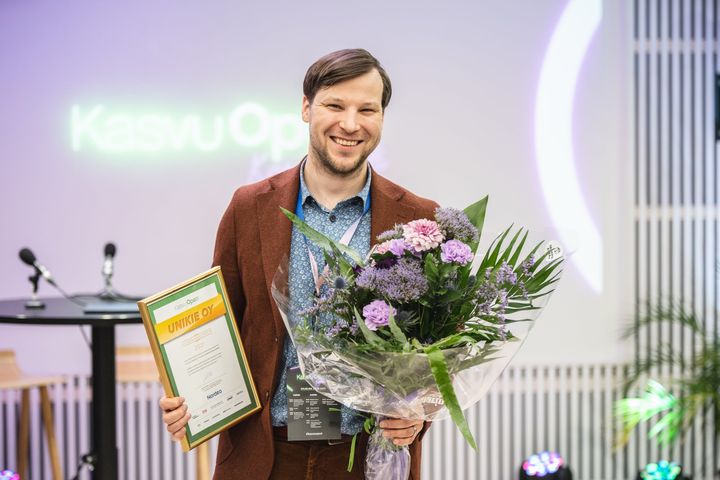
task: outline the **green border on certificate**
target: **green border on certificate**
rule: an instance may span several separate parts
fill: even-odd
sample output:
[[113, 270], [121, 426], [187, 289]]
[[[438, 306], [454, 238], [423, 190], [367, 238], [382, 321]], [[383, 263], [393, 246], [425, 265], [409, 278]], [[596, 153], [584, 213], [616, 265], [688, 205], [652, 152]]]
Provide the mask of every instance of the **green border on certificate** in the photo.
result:
[[142, 300], [138, 304], [164, 388], [167, 396], [184, 397], [192, 416], [186, 428], [186, 434], [182, 441], [183, 450], [187, 451], [230, 427], [261, 408], [260, 403], [243, 348], [220, 268], [214, 267], [206, 272], [167, 290]]

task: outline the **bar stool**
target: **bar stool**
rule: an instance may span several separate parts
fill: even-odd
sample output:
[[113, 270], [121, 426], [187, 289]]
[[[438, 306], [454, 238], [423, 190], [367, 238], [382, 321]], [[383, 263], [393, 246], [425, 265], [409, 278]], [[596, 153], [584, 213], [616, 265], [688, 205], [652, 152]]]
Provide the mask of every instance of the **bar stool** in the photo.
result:
[[[122, 346], [116, 348], [116, 378], [118, 383], [143, 382], [159, 382], [159, 376], [152, 352], [150, 347], [142, 346]], [[210, 480], [210, 451], [208, 441], [195, 448], [196, 454], [196, 476], [197, 480]]]
[[20, 427], [17, 452], [17, 467], [20, 478], [27, 478], [28, 462], [30, 406], [30, 389], [35, 387], [39, 388], [42, 415], [52, 470], [53, 480], [62, 480], [63, 476], [55, 433], [51, 407], [48, 389], [48, 385], [63, 382], [63, 377], [39, 377], [23, 374], [17, 363], [14, 351], [10, 350], [0, 350], [0, 389], [21, 390]]

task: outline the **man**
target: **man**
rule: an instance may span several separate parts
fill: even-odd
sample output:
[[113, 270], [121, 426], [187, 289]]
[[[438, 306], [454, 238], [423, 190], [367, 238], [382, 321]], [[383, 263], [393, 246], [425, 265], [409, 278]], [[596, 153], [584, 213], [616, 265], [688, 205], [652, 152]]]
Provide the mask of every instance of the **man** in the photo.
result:
[[[355, 412], [342, 407], [341, 439], [291, 442], [287, 440], [286, 368], [297, 365], [297, 356], [270, 293], [272, 280], [283, 257], [290, 255], [289, 284], [291, 297], [311, 299], [316, 286], [309, 260], [313, 249], [321, 270], [323, 257], [281, 213], [280, 206], [295, 212], [299, 201], [305, 218], [310, 225], [336, 240], [350, 236], [349, 245], [361, 253], [367, 253], [375, 236], [397, 224], [420, 218], [431, 218], [437, 205], [431, 201], [418, 197], [377, 174], [369, 168], [367, 158], [380, 141], [385, 109], [391, 97], [391, 82], [379, 62], [364, 49], [353, 49], [334, 52], [322, 57], [308, 69], [303, 86], [302, 119], [309, 124], [310, 144], [307, 156], [297, 167], [264, 180], [238, 189], [219, 225], [213, 264], [221, 266], [253, 376], [264, 409], [220, 435], [215, 475], [216, 479], [323, 479], [362, 478], [367, 436], [362, 433], [362, 418]], [[384, 435], [398, 445], [409, 445], [412, 457], [411, 479], [420, 479], [420, 440], [426, 427], [421, 420], [388, 419], [380, 423]], [[175, 439], [183, 438], [190, 414], [182, 398], [162, 398], [160, 403], [168, 430]], [[346, 472], [352, 436], [360, 433], [353, 472]]]

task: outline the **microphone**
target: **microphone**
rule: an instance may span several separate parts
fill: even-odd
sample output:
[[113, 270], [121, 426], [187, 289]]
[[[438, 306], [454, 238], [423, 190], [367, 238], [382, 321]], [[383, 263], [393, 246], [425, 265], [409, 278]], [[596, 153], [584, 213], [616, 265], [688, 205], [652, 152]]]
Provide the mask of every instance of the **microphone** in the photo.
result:
[[26, 264], [35, 268], [37, 272], [39, 272], [41, 276], [45, 278], [47, 282], [54, 286], [58, 287], [57, 286], [53, 278], [48, 269], [38, 262], [34, 254], [31, 250], [27, 248], [20, 249], [19, 255], [20, 259]]
[[117, 296], [114, 291], [111, 280], [114, 270], [114, 257], [116, 253], [116, 247], [114, 243], [108, 241], [104, 248], [104, 253], [105, 257], [102, 268], [102, 274], [104, 278], [105, 284], [103, 291], [98, 295], [103, 299], [113, 299]]
[[113, 273], [114, 261], [114, 257], [116, 253], [116, 248], [115, 244], [110, 242], [105, 245], [104, 249], [105, 259], [103, 264], [102, 273], [104, 277], [108, 280], [112, 277]]

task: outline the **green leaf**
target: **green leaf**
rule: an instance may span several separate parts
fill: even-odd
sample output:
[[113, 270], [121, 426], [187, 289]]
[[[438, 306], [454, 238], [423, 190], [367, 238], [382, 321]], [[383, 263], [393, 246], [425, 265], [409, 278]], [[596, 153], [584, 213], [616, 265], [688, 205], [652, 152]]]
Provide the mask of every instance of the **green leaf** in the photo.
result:
[[407, 343], [407, 338], [397, 324], [391, 312], [388, 321], [388, 325], [391, 332], [394, 338], [403, 345]]
[[529, 231], [525, 230], [523, 237], [517, 247], [514, 253], [508, 262], [509, 264], [514, 266], [517, 265], [519, 257], [527, 239], [527, 238]]
[[362, 257], [351, 248], [327, 237], [314, 229], [308, 225], [293, 213], [286, 209], [280, 207], [281, 211], [289, 218], [298, 229], [302, 233], [311, 241], [326, 251], [332, 251], [335, 249], [351, 258], [355, 262], [358, 264], [362, 264]]
[[437, 258], [433, 255], [427, 255], [425, 258], [424, 273], [431, 285], [436, 284], [439, 276], [438, 263]]
[[504, 250], [497, 263], [502, 264], [503, 262], [508, 260], [513, 252], [513, 248], [523, 230], [521, 227], [513, 237], [508, 246], [504, 248]]
[[474, 242], [470, 245], [472, 252], [475, 253], [477, 248], [484, 224], [488, 200], [488, 196], [487, 196], [465, 208], [463, 211], [467, 216], [470, 221], [478, 230], [478, 241]]
[[452, 419], [466, 440], [473, 449], [477, 451], [477, 446], [469, 427], [466, 419], [461, 409], [454, 390], [445, 359], [442, 351], [438, 349], [432, 349], [427, 352], [429, 362], [432, 372], [445, 404], [449, 411]]
[[481, 263], [481, 271], [488, 267], [494, 267], [498, 264], [498, 259], [502, 245], [505, 239], [511, 230], [513, 225], [511, 225], [497, 238], [493, 242], [490, 249], [489, 249]]

